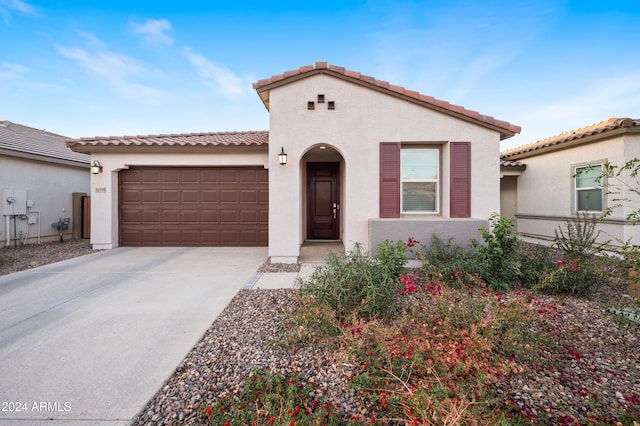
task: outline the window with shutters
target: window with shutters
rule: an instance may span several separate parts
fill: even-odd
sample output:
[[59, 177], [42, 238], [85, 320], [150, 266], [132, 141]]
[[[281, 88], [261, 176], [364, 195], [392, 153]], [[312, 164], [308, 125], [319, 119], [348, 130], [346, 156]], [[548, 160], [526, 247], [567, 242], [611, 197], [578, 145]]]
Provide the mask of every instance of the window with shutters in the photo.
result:
[[408, 148], [402, 147], [401, 152], [400, 161], [401, 209], [402, 213], [439, 213], [439, 208], [440, 156], [440, 150], [437, 148]]

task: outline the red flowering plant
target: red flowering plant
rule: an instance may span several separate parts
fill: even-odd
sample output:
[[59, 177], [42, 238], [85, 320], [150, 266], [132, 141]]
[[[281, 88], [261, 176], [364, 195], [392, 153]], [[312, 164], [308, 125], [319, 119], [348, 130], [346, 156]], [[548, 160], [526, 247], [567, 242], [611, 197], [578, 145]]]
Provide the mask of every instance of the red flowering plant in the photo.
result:
[[533, 286], [533, 290], [539, 292], [553, 294], [564, 294], [580, 296], [586, 294], [594, 287], [604, 282], [605, 278], [602, 272], [596, 269], [591, 262], [586, 262], [581, 258], [570, 258], [568, 259], [559, 259], [556, 263], [556, 267], [548, 272], [539, 283]]
[[360, 339], [351, 342], [350, 350], [360, 368], [360, 373], [352, 376], [350, 383], [360, 396], [376, 406], [379, 412], [378, 419], [383, 422], [393, 420], [408, 424], [450, 424], [473, 423], [482, 418], [489, 424], [493, 415], [484, 411], [494, 396], [494, 385], [506, 375], [520, 374], [523, 370], [511, 349], [524, 347], [527, 336], [526, 329], [528, 322], [526, 315], [528, 301], [524, 295], [510, 301], [509, 306], [490, 289], [453, 289], [433, 280], [418, 286], [412, 277], [403, 276], [403, 281], [410, 290], [403, 293], [407, 301], [412, 301], [392, 324], [378, 322], [365, 325]]
[[201, 406], [201, 413], [206, 424], [217, 425], [301, 425], [320, 424], [330, 426], [360, 424], [356, 422], [343, 422], [336, 413], [336, 405], [330, 401], [320, 401], [310, 396], [314, 384], [302, 379], [298, 372], [286, 375], [274, 373], [270, 368], [263, 369], [254, 369], [249, 377], [245, 379], [243, 389], [234, 395], [224, 396], [212, 405], [208, 406]]

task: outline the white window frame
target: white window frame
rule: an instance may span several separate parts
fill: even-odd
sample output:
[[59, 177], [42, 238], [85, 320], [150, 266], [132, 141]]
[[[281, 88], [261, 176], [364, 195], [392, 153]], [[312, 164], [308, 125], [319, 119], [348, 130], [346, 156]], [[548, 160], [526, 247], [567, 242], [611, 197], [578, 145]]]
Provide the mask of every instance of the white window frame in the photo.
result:
[[[441, 148], [438, 146], [401, 146], [400, 177], [400, 204], [401, 214], [440, 214], [440, 191], [441, 169], [440, 161], [441, 155]], [[435, 151], [437, 160], [436, 165], [436, 179], [404, 179], [402, 171], [404, 166], [402, 159], [402, 152], [413, 151]], [[435, 189], [435, 210], [422, 210], [424, 211], [416, 210], [404, 211], [404, 189], [403, 191], [404, 183], [434, 183]]]
[[[582, 164], [573, 166], [573, 185], [574, 207], [574, 212], [587, 213], [602, 213], [605, 209], [605, 195], [602, 180], [599, 184], [601, 185], [581, 188], [578, 188], [578, 176], [579, 170], [600, 168], [601, 177], [602, 174], [604, 162], [601, 162], [597, 162]], [[581, 210], [579, 204], [579, 192], [593, 191], [594, 190], [601, 190], [601, 210]]]

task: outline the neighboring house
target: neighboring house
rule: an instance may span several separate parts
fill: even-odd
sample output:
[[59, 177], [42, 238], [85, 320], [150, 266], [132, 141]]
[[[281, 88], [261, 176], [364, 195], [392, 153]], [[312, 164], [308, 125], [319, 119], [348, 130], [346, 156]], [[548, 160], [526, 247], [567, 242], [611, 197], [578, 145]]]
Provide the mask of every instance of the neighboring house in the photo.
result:
[[[502, 202], [508, 212], [515, 212], [518, 231], [521, 235], [543, 240], [553, 240], [557, 228], [565, 226], [566, 221], [575, 217], [578, 212], [586, 212], [599, 218], [607, 208], [620, 204], [615, 199], [627, 198], [623, 208], [614, 208], [612, 214], [597, 226], [602, 231], [601, 240], [625, 241], [632, 239], [636, 244], [640, 243], [640, 228], [624, 220], [631, 211], [640, 208], [640, 198], [612, 179], [603, 183], [598, 180], [605, 162], [621, 166], [633, 158], [640, 158], [640, 119], [612, 118], [605, 121], [506, 151], [501, 153], [502, 193]], [[637, 182], [638, 178], [630, 178], [627, 174], [627, 183]], [[608, 194], [619, 190], [620, 194]]]
[[[254, 83], [254, 87], [270, 114], [270, 131], [72, 139], [66, 142], [75, 151], [89, 154], [103, 166], [103, 173], [92, 176], [92, 242], [95, 249], [107, 249], [123, 245], [268, 245], [272, 262], [296, 262], [305, 240], [343, 240], [346, 250], [359, 241], [369, 251], [386, 238], [406, 240], [410, 235], [427, 243], [432, 233], [466, 242], [500, 207], [499, 142], [520, 131], [520, 127], [342, 68], [320, 62]], [[285, 153], [287, 164], [281, 164], [279, 156]]]
[[78, 229], [81, 221], [78, 206], [74, 209], [78, 217], [74, 217], [73, 193], [88, 194], [90, 189], [89, 156], [85, 154], [74, 152], [65, 145], [65, 137], [41, 130], [6, 121], [0, 121], [0, 186], [2, 223], [0, 223], [0, 247], [18, 245], [30, 242], [46, 242], [60, 239], [60, 231], [52, 227], [52, 223], [67, 222], [63, 230], [63, 238], [70, 238], [74, 227]]

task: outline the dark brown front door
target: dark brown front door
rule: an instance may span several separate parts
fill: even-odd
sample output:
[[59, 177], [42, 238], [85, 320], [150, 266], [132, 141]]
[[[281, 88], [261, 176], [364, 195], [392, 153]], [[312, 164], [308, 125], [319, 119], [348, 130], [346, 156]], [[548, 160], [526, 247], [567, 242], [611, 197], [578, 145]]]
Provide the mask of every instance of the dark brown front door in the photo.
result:
[[338, 163], [308, 163], [307, 169], [308, 175], [308, 226], [307, 238], [312, 239], [339, 239], [339, 221], [340, 215], [339, 196]]

